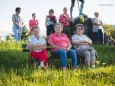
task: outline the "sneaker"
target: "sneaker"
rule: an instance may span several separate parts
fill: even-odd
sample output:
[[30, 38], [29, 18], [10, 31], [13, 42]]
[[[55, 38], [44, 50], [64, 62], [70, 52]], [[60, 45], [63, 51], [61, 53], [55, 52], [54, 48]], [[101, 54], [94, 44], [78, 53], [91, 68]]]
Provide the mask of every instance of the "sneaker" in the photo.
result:
[[91, 68], [95, 68], [95, 65], [92, 65]]
[[44, 62], [42, 60], [40, 63], [40, 67], [44, 67]]
[[66, 67], [63, 67], [62, 70], [65, 71], [66, 71]]

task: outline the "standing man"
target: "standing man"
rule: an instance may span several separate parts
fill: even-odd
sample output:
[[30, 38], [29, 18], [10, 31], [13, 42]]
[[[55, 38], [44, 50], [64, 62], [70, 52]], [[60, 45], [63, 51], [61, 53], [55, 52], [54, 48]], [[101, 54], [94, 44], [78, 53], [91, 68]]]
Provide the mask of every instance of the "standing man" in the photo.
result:
[[100, 43], [104, 42], [104, 34], [103, 36], [104, 31], [102, 26], [103, 24], [101, 20], [100, 18], [99, 20], [99, 13], [97, 12], [94, 13], [95, 16], [92, 20], [93, 24], [93, 28], [94, 38], [94, 43], [95, 43], [99, 42]]
[[59, 22], [63, 25], [63, 31], [62, 32], [66, 34], [67, 34], [68, 37], [71, 37], [71, 31], [69, 27], [70, 25], [70, 17], [68, 13], [67, 15], [67, 8], [65, 6], [63, 9], [63, 14], [61, 14], [59, 18]]
[[[78, 0], [77, 0], [78, 6], [79, 11], [79, 15], [84, 15], [82, 11], [83, 11], [83, 7], [84, 7], [85, 0]], [[71, 0], [71, 4], [70, 11], [71, 18], [73, 18], [72, 15], [73, 8], [75, 4], [75, 2], [76, 0]], [[81, 5], [79, 7], [79, 1], [81, 2]]]
[[[81, 2], [80, 8], [79, 8], [79, 15], [84, 15], [82, 11], [83, 11], [84, 3], [85, 3], [85, 0], [79, 0]], [[80, 3], [78, 2], [78, 3]], [[79, 5], [79, 4], [78, 5]]]
[[22, 22], [20, 21], [22, 21], [19, 15], [21, 11], [21, 8], [19, 7], [18, 6], [15, 10], [16, 13], [12, 15], [13, 27], [13, 31], [15, 38], [16, 41], [20, 41], [21, 39], [22, 29], [21, 24], [22, 26]]

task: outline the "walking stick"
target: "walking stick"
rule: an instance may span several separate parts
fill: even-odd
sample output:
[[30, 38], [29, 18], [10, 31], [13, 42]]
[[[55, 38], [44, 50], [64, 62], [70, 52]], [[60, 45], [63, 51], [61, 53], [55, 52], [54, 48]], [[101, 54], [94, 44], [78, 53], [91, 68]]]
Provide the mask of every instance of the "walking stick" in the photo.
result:
[[102, 32], [103, 34], [103, 46], [104, 44], [104, 31]]

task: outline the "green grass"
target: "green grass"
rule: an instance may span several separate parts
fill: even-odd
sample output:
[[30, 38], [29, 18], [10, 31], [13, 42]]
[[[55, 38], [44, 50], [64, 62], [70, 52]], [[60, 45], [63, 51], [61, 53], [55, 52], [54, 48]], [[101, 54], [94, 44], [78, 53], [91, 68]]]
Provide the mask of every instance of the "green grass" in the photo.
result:
[[[48, 61], [49, 66], [48, 67], [46, 70], [44, 70], [36, 66], [30, 66], [28, 63], [29, 53], [26, 53], [22, 52], [21, 45], [24, 42], [16, 43], [12, 42], [14, 41], [7, 41], [9, 42], [4, 42], [0, 43], [0, 86], [115, 86], [115, 46], [111, 46], [95, 45], [94, 46], [97, 51], [99, 55], [99, 58], [97, 58], [97, 63], [96, 68], [94, 69], [87, 68], [83, 66], [79, 66], [76, 70], [73, 70], [68, 67], [67, 71], [62, 71], [60, 67], [57, 68], [59, 69], [55, 68], [60, 65], [60, 61], [58, 60], [54, 60]], [[69, 64], [67, 65], [69, 66]], [[48, 54], [49, 56], [49, 53]]]

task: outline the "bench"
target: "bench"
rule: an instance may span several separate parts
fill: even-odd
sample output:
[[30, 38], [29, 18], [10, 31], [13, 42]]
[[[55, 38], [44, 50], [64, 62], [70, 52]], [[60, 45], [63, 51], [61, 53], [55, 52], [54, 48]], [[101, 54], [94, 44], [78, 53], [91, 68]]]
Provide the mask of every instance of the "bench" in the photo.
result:
[[[56, 59], [60, 59], [59, 56], [55, 56], [51, 54], [51, 47], [52, 46], [48, 45], [46, 51], [47, 49], [47, 53], [51, 55], [48, 55], [48, 61], [51, 60]], [[85, 64], [85, 58], [80, 56], [77, 56], [78, 64]], [[29, 58], [28, 61], [30, 64], [36, 64], [37, 63], [38, 65], [38, 59], [33, 58]], [[23, 52], [30, 52], [30, 51], [26, 49], [27, 44], [22, 44], [22, 48]], [[71, 63], [70, 60], [69, 63]]]

